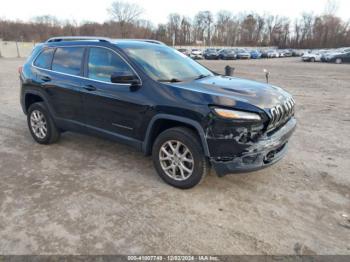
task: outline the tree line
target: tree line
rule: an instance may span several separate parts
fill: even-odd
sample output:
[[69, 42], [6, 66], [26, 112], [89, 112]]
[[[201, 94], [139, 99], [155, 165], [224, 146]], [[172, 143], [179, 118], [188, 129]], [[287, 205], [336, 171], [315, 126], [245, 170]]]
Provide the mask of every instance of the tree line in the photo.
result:
[[39, 42], [58, 35], [63, 36], [67, 35], [104, 36], [115, 38], [149, 38], [159, 40], [171, 45], [186, 45], [249, 46], [276, 46], [280, 48], [330, 48], [350, 46], [350, 30], [349, 21], [344, 21], [335, 14], [337, 9], [333, 1], [328, 2], [324, 13], [319, 15], [311, 13], [305, 13], [293, 21], [287, 17], [267, 14], [263, 15], [255, 13], [237, 14], [227, 11], [221, 11], [215, 14], [210, 11], [200, 11], [193, 18], [174, 13], [169, 14], [167, 23], [155, 26], [148, 20], [140, 19], [144, 11], [139, 5], [121, 1], [115, 1], [108, 10], [111, 19], [103, 23], [91, 22], [87, 21], [80, 23], [69, 21], [61, 21], [55, 17], [48, 15], [36, 17], [29, 22], [15, 21], [0, 19], [0, 38], [4, 41], [32, 41]]

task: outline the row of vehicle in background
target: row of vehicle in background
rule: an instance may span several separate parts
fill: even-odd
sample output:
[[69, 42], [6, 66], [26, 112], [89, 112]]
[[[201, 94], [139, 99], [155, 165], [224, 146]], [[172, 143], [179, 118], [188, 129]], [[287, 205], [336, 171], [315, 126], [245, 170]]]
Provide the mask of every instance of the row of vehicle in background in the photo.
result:
[[190, 49], [182, 48], [176, 49], [186, 55], [194, 59], [200, 59], [215, 60], [219, 59], [224, 60], [247, 59], [273, 58], [282, 57], [301, 56], [296, 51], [288, 49], [273, 49], [263, 50], [257, 49], [235, 48], [207, 48], [202, 51], [201, 49], [197, 48]]
[[303, 62], [329, 62], [338, 64], [345, 63], [350, 63], [350, 48], [340, 48], [336, 49], [331, 49], [313, 50], [309, 50], [304, 53], [301, 58]]

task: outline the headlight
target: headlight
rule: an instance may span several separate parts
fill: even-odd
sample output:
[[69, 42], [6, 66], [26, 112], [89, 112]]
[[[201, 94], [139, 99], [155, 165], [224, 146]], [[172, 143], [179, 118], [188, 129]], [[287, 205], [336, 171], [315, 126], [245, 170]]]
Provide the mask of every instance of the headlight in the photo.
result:
[[258, 114], [241, 111], [224, 109], [220, 108], [214, 108], [214, 112], [218, 115], [223, 118], [229, 119], [233, 119], [250, 120], [257, 121], [261, 120], [261, 118]]

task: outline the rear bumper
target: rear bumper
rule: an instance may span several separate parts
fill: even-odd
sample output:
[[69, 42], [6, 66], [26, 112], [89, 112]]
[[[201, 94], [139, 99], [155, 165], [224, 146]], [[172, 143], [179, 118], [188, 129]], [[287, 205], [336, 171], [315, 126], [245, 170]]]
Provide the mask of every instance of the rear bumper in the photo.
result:
[[218, 59], [218, 56], [214, 55], [205, 55], [204, 58], [210, 60], [211, 59], [215, 60]]
[[203, 59], [203, 55], [197, 54], [191, 54], [190, 57], [194, 59]]
[[296, 122], [295, 118], [292, 118], [281, 128], [276, 132], [270, 136], [263, 137], [259, 142], [253, 144], [249, 149], [249, 151], [239, 156], [227, 161], [219, 161], [211, 158], [211, 163], [216, 172], [219, 176], [223, 176], [227, 174], [234, 173], [239, 173], [255, 171], [269, 166], [279, 161], [287, 153], [288, 142], [296, 127]]

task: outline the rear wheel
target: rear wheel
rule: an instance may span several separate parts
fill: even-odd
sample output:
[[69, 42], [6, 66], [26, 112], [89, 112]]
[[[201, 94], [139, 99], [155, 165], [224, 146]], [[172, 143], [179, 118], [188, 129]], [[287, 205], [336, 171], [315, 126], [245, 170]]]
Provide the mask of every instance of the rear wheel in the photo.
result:
[[336, 58], [335, 63], [337, 64], [341, 64], [342, 63], [342, 59], [340, 58]]
[[27, 119], [28, 126], [31, 134], [35, 141], [41, 144], [49, 144], [54, 143], [59, 140], [60, 135], [59, 131], [55, 125], [53, 120], [48, 110], [43, 102], [39, 102], [31, 105], [28, 110]]
[[160, 177], [167, 183], [175, 187], [183, 189], [191, 188], [200, 183], [208, 172], [209, 168], [208, 162], [205, 156], [199, 139], [195, 132], [188, 128], [182, 127], [177, 127], [166, 130], [159, 135], [153, 145], [152, 156], [155, 167]]
[[315, 62], [315, 58], [313, 56], [310, 60], [311, 62]]

